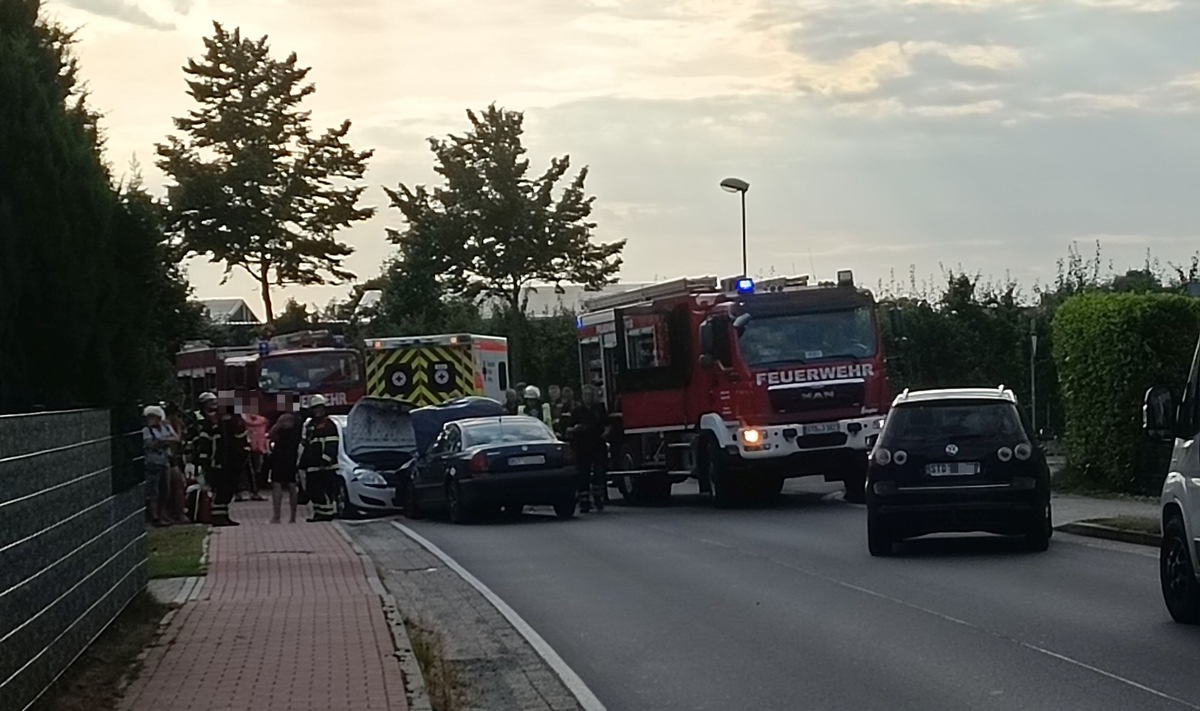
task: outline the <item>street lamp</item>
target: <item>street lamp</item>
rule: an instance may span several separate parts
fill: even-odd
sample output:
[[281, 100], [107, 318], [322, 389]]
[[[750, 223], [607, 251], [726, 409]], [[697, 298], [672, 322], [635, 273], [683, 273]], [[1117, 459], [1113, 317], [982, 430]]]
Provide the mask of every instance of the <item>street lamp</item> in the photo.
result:
[[749, 183], [738, 178], [730, 177], [721, 181], [720, 185], [722, 189], [728, 192], [740, 194], [741, 202], [742, 238], [742, 262], [743, 264], [742, 275], [747, 276], [746, 218], [745, 203], [745, 195], [749, 188]]

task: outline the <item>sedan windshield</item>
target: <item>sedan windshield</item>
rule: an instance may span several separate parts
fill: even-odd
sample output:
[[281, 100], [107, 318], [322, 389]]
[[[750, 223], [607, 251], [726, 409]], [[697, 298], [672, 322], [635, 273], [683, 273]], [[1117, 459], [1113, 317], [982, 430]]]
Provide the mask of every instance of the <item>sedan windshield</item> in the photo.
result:
[[464, 447], [468, 448], [486, 445], [557, 441], [555, 435], [543, 424], [536, 420], [506, 420], [477, 424], [463, 428]]
[[908, 442], [953, 439], [963, 440], [978, 439], [994, 439], [1005, 442], [1017, 443], [1027, 439], [1019, 415], [1013, 404], [1001, 402], [968, 403], [960, 402], [924, 403], [894, 407], [888, 415], [882, 437], [881, 445], [886, 447]]
[[802, 363], [839, 358], [869, 358], [876, 354], [875, 326], [871, 308], [864, 306], [856, 309], [752, 318], [744, 327], [739, 340], [742, 357], [748, 366], [759, 366], [778, 363]]

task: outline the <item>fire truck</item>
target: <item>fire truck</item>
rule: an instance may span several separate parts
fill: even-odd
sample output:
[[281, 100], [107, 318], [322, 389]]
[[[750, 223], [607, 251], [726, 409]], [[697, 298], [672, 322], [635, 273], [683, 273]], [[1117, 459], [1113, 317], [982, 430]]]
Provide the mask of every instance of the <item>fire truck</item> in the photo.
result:
[[304, 331], [276, 337], [255, 346], [237, 347], [213, 347], [206, 343], [189, 344], [176, 355], [177, 377], [190, 403], [203, 391], [215, 391], [221, 404], [232, 405], [236, 412], [255, 412], [274, 418], [279, 412], [304, 410], [313, 395], [320, 394], [326, 398], [330, 413], [345, 414], [364, 393], [365, 387], [361, 352], [346, 346], [345, 339], [325, 331]]
[[589, 300], [577, 322], [583, 382], [597, 385], [612, 414], [610, 480], [630, 503], [665, 504], [673, 484], [696, 477], [702, 490], [719, 508], [781, 491], [785, 478], [816, 475], [845, 483], [848, 500], [863, 501], [868, 452], [876, 440], [890, 400], [874, 297], [869, 291], [855, 286], [852, 272], [841, 271], [836, 281], [810, 284], [808, 276], [777, 278], [756, 283], [746, 278], [684, 278]]

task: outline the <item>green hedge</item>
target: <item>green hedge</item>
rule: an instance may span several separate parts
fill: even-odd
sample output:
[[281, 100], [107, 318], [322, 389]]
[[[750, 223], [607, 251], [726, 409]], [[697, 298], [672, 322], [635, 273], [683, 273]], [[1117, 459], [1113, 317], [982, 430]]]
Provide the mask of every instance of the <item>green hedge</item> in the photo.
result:
[[1115, 294], [1091, 293], [1070, 298], [1059, 307], [1053, 322], [1054, 357], [1058, 368], [1066, 421], [1066, 446], [1069, 468], [1079, 484], [1091, 488], [1132, 493], [1157, 493], [1164, 471], [1158, 471], [1162, 454], [1153, 450], [1141, 432], [1141, 404], [1145, 391], [1154, 384], [1183, 385], [1200, 328], [1200, 301], [1189, 297], [1167, 294]]

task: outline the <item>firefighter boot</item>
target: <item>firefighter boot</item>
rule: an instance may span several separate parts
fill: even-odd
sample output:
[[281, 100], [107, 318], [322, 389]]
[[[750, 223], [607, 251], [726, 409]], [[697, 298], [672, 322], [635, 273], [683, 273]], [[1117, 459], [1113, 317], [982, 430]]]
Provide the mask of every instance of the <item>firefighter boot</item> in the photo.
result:
[[591, 504], [588, 489], [582, 489], [577, 492], [577, 500], [579, 511], [582, 513], [589, 513], [591, 509]]
[[606, 487], [599, 485], [592, 485], [591, 490], [591, 494], [594, 504], [595, 509], [599, 512], [604, 510], [605, 504]]

